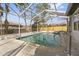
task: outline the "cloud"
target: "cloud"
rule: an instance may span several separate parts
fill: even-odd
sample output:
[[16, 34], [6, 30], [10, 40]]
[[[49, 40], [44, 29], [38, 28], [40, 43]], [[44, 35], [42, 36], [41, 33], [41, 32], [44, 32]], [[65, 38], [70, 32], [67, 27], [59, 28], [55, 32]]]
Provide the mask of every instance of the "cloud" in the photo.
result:
[[[57, 12], [58, 11], [62, 11], [64, 14], [66, 11], [66, 4], [62, 3], [56, 3]], [[48, 4], [50, 5], [50, 9], [54, 9], [55, 11], [54, 3], [50, 3], [52, 4]]]
[[57, 8], [61, 6], [63, 3], [56, 3], [56, 6]]
[[57, 6], [56, 7], [61, 9], [65, 8], [64, 7], [63, 3], [59, 3], [55, 5]]
[[[62, 8], [65, 6], [61, 5], [64, 3], [56, 3], [56, 8], [60, 8], [58, 7]], [[52, 4], [49, 4], [51, 9], [55, 9], [53, 2]]]
[[50, 9], [55, 9], [54, 4], [52, 3], [50, 4], [48, 5], [50, 5]]
[[57, 3], [59, 4], [56, 4], [57, 10], [62, 10], [60, 11], [66, 12], [66, 6], [67, 8], [66, 4], [61, 3]]
[[56, 7], [61, 9], [65, 7], [61, 4]]

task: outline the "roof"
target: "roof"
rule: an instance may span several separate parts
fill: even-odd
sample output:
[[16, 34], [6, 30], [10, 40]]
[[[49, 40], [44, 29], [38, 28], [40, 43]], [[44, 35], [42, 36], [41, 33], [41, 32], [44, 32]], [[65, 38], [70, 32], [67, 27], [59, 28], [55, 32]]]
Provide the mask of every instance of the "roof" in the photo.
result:
[[68, 16], [72, 15], [76, 10], [79, 6], [79, 3], [70, 3], [67, 9], [66, 14]]
[[[19, 24], [14, 22], [9, 22], [9, 26], [19, 26]], [[3, 26], [4, 24], [4, 22], [2, 22]], [[24, 26], [22, 25], [20, 24], [20, 26]], [[0, 23], [1, 24], [1, 20]]]

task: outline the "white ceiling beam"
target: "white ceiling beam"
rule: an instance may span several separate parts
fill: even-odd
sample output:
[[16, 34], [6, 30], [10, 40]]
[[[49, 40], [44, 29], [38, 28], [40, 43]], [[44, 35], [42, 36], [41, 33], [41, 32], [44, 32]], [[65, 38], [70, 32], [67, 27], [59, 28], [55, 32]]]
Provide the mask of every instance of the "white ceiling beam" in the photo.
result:
[[61, 11], [49, 10], [45, 9], [47, 10], [44, 10], [32, 18], [33, 19], [38, 16], [42, 14], [42, 13], [46, 11], [49, 12], [49, 11], [56, 12], [60, 12], [64, 13]]
[[34, 12], [30, 9], [26, 10], [30, 12], [31, 12], [37, 15], [38, 14]]
[[36, 17], [40, 15], [45, 11], [47, 10], [43, 10], [43, 11], [39, 13], [35, 16], [31, 19], [34, 19]]
[[[57, 17], [64, 18], [70, 18], [67, 16], [59, 16]], [[49, 15], [52, 17], [56, 17], [56, 15]]]
[[20, 16], [27, 10], [32, 6], [32, 2], [27, 8], [24, 8], [26, 9], [19, 14]]

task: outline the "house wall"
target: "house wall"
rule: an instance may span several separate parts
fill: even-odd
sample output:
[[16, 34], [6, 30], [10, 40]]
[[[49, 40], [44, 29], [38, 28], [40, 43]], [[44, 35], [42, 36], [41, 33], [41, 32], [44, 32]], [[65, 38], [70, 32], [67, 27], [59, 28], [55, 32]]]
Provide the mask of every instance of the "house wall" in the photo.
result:
[[[71, 19], [72, 21], [72, 25], [71, 23], [72, 29], [71, 35], [72, 39], [72, 46], [71, 49], [72, 47], [71, 53], [72, 51], [72, 55], [79, 55], [79, 28], [78, 30], [79, 26], [78, 24], [79, 24], [78, 20], [79, 22], [79, 15], [73, 15]], [[75, 27], [74, 24], [76, 21], [77, 23], [77, 25]], [[76, 30], [73, 28], [76, 27]]]
[[[78, 40], [79, 42], [79, 32], [78, 27], [79, 29], [78, 23], [79, 19], [77, 14], [76, 16], [73, 16], [72, 19], [72, 36], [76, 39], [74, 40]], [[77, 27], [76, 25], [77, 29], [75, 31], [74, 29], [74, 23], [77, 22]]]

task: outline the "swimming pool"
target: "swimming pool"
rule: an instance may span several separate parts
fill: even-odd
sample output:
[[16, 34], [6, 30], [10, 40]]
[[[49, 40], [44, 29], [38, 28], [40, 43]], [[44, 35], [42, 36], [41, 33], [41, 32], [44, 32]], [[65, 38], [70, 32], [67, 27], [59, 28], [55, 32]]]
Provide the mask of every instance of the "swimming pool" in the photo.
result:
[[27, 36], [25, 36], [17, 39], [21, 40], [34, 43], [37, 44], [38, 44], [49, 47], [59, 47], [60, 45], [60, 35], [59, 34], [51, 33], [40, 33], [36, 34]]

